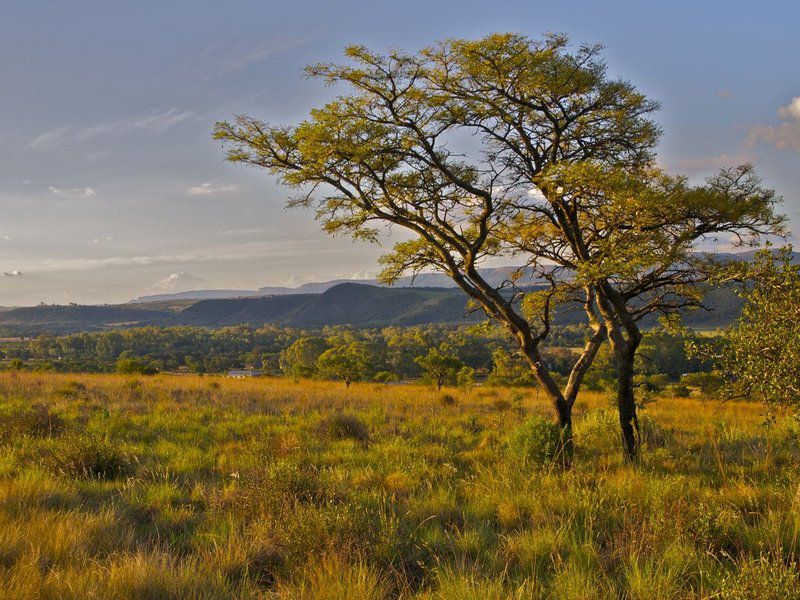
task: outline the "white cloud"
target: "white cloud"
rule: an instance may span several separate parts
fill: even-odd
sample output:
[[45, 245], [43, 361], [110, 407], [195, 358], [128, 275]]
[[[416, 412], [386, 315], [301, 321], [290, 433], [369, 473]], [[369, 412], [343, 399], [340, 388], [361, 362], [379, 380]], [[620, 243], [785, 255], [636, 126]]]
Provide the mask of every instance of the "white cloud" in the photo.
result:
[[54, 195], [66, 197], [79, 197], [88, 198], [96, 196], [96, 192], [92, 187], [66, 189], [53, 186], [48, 187], [48, 189]]
[[4, 272], [0, 273], [1, 278], [2, 277], [15, 277], [22, 276], [22, 272], [18, 270], [14, 270], [10, 272]]
[[152, 286], [153, 291], [171, 292], [188, 291], [196, 289], [199, 284], [204, 283], [202, 279], [194, 276], [186, 272], [181, 271], [169, 275]]
[[97, 243], [108, 241], [112, 241], [114, 238], [111, 236], [107, 236], [99, 238], [95, 238], [91, 241], [96, 244]]
[[779, 109], [779, 116], [786, 119], [792, 119], [800, 121], [800, 96], [797, 96], [787, 105]]
[[195, 113], [191, 111], [183, 111], [173, 108], [168, 110], [152, 112], [148, 114], [128, 117], [89, 126], [67, 126], [59, 127], [43, 133], [33, 139], [26, 145], [29, 150], [49, 150], [64, 144], [84, 142], [93, 138], [108, 135], [121, 135], [139, 132], [161, 133], [174, 126], [190, 118]]
[[191, 187], [186, 190], [186, 194], [191, 195], [210, 195], [231, 192], [236, 190], [238, 186], [230, 185], [216, 185], [209, 182], [205, 182], [199, 185]]
[[778, 114], [782, 121], [779, 125], [757, 125], [750, 128], [747, 143], [751, 146], [759, 142], [766, 143], [780, 149], [800, 152], [800, 95], [790, 101], [787, 105], [779, 108]]

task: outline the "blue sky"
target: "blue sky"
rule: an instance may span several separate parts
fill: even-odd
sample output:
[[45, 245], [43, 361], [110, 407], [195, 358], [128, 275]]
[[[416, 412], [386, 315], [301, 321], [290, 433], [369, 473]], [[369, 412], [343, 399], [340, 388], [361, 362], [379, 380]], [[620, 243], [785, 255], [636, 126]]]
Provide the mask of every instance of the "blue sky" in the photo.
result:
[[373, 274], [380, 249], [322, 235], [309, 212], [284, 210], [285, 192], [265, 174], [224, 163], [220, 146], [209, 138], [214, 121], [244, 112], [275, 122], [294, 122], [333, 93], [303, 78], [302, 68], [306, 63], [339, 59], [346, 44], [362, 43], [376, 49], [415, 49], [443, 37], [476, 37], [496, 31], [514, 31], [536, 36], [548, 31], [565, 32], [577, 42], [603, 42], [611, 73], [626, 78], [663, 105], [658, 117], [665, 130], [658, 161], [671, 170], [699, 178], [720, 166], [749, 161], [785, 197], [785, 210], [800, 231], [800, 104], [800, 37], [800, 1], [540, 2], [407, 1], [403, 2], [181, 2], [0, 1], [0, 274], [0, 306], [41, 302], [114, 302], [153, 292], [198, 288], [253, 288]]

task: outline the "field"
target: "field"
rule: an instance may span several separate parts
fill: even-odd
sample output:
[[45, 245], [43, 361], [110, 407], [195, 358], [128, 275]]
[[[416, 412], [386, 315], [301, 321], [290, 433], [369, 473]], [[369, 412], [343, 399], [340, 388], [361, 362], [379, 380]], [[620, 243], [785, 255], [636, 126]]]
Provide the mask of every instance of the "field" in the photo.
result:
[[276, 379], [234, 380], [217, 377], [152, 377], [2, 373], [0, 387], [0, 598], [319, 598], [323, 599], [434, 598], [458, 599], [529, 598], [581, 599], [600, 598], [800, 598], [800, 583], [794, 558], [800, 548], [798, 420], [782, 416], [768, 424], [755, 404], [664, 398], [648, 405], [642, 414], [643, 461], [635, 467], [621, 463], [615, 414], [604, 395], [583, 394], [576, 411], [576, 458], [573, 470], [562, 472], [548, 461], [536, 414], [550, 419], [551, 409], [532, 391], [501, 389], [446, 390], [448, 397], [417, 385], [337, 384]]

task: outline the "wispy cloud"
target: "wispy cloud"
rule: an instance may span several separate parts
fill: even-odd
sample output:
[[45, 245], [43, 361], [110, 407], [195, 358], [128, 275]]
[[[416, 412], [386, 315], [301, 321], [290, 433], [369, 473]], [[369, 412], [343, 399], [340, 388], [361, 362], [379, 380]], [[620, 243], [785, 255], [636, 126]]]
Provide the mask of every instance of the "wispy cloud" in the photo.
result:
[[268, 255], [294, 257], [300, 252], [310, 254], [323, 254], [330, 253], [330, 248], [318, 238], [300, 238], [292, 240], [268, 241], [215, 245], [180, 253], [171, 253], [148, 255], [64, 258], [46, 258], [32, 261], [23, 266], [30, 272], [60, 272], [112, 267], [142, 267], [169, 264], [173, 265], [193, 263], [203, 263], [233, 260], [254, 259]]
[[755, 161], [755, 157], [751, 154], [746, 152], [741, 152], [734, 154], [729, 154], [725, 153], [714, 156], [697, 157], [684, 159], [676, 162], [670, 165], [681, 172], [692, 175], [714, 171], [724, 167], [731, 167]]
[[776, 125], [757, 125], [750, 128], [746, 143], [751, 146], [761, 142], [783, 150], [790, 150], [800, 152], [800, 95], [792, 99], [787, 105], [779, 108], [778, 114], [782, 122]]
[[186, 194], [191, 195], [209, 195], [225, 193], [234, 191], [239, 188], [234, 185], [219, 185], [208, 182], [204, 182], [199, 185], [191, 187], [186, 190]]
[[252, 228], [248, 229], [233, 229], [221, 231], [219, 235], [226, 236], [244, 236], [260, 234], [265, 233], [272, 230], [267, 228]]
[[94, 197], [97, 195], [95, 190], [91, 187], [66, 189], [53, 186], [51, 186], [47, 189], [54, 195], [65, 197], [78, 197], [87, 198]]
[[311, 41], [317, 36], [318, 31], [310, 34], [298, 35], [282, 35], [258, 42], [239, 41], [232, 43], [222, 43], [218, 42], [212, 45], [201, 54], [201, 59], [204, 63], [205, 77], [211, 79], [222, 77], [228, 74], [246, 69], [250, 66], [280, 55], [293, 48], [301, 46]]
[[27, 145], [28, 150], [49, 150], [64, 144], [84, 142], [100, 136], [113, 135], [122, 135], [137, 132], [145, 132], [160, 133], [192, 117], [195, 112], [173, 108], [168, 110], [158, 111], [143, 115], [132, 116], [88, 126], [62, 126], [43, 133], [31, 140]]

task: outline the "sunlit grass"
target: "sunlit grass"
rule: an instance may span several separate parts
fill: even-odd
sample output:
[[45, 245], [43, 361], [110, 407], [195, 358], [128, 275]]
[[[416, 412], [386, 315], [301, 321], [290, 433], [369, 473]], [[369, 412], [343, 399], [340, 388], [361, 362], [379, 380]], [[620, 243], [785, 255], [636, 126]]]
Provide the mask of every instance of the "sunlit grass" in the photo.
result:
[[527, 390], [520, 410], [512, 400], [515, 390], [481, 388], [444, 390], [454, 401], [443, 402], [436, 390], [416, 385], [344, 384], [276, 379], [237, 380], [195, 376], [97, 376], [3, 373], [0, 382], [0, 598], [624, 598], [800, 598], [796, 561], [800, 547], [800, 456], [797, 421], [785, 416], [768, 426], [757, 404], [668, 397], [649, 405], [641, 414], [643, 455], [639, 466], [625, 465], [620, 456], [616, 416], [606, 395], [587, 393], [580, 398], [575, 414], [576, 461], [567, 473], [552, 465], [535, 417], [551, 419], [551, 409], [535, 390]]

